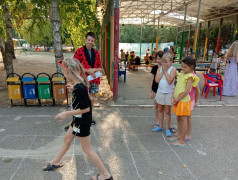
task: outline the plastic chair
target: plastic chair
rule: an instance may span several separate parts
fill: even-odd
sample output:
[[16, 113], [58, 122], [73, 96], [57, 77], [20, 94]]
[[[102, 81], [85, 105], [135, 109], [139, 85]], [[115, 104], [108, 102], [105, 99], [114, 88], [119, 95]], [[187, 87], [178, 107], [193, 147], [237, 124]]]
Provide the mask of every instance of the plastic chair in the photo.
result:
[[216, 87], [220, 88], [220, 100], [222, 100], [222, 91], [223, 87], [222, 82], [221, 80], [218, 80], [214, 78], [210, 77], [206, 74], [203, 73], [204, 79], [205, 81], [201, 96], [203, 95], [205, 88], [207, 88], [206, 92], [205, 99], [207, 99], [208, 93], [211, 87], [213, 88], [213, 96], [215, 96], [215, 93]]

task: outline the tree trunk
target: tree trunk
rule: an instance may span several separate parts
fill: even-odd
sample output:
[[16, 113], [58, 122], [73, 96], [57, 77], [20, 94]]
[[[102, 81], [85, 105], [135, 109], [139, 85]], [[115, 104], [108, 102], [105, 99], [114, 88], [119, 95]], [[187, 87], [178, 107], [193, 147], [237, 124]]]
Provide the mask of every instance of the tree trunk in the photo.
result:
[[5, 51], [3, 55], [3, 60], [4, 66], [6, 70], [7, 75], [14, 72], [13, 69], [13, 61], [12, 63], [13, 58], [12, 49], [14, 50], [13, 42], [12, 37], [12, 33], [13, 31], [12, 26], [12, 22], [10, 16], [9, 8], [8, 3], [5, 2], [3, 9], [4, 9], [4, 15], [6, 23], [6, 40], [4, 49]]
[[61, 72], [61, 70], [58, 64], [58, 61], [64, 59], [62, 51], [62, 46], [61, 29], [61, 20], [59, 6], [59, 0], [52, 0], [51, 2], [50, 13], [50, 17], [53, 34], [53, 38], [55, 54], [55, 59], [57, 72]]

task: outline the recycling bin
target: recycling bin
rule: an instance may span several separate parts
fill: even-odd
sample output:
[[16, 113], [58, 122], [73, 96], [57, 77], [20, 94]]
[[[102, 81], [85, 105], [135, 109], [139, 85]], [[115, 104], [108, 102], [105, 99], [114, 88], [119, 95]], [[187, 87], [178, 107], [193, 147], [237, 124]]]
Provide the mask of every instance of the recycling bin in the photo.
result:
[[[66, 78], [62, 75], [64, 74], [58, 73], [54, 73], [51, 77], [52, 84], [53, 96], [53, 102], [55, 105], [55, 100], [58, 99], [66, 99], [67, 101], [67, 106], [68, 104], [68, 92], [66, 87], [67, 81], [66, 83]], [[58, 76], [60, 75], [61, 77]]]
[[[8, 90], [8, 94], [11, 104], [11, 106], [14, 106], [13, 100], [18, 100], [23, 99], [22, 86], [21, 79], [20, 75], [19, 75], [15, 73], [11, 73], [7, 75], [7, 79], [6, 79]], [[11, 76], [13, 75], [13, 77], [9, 77]]]
[[29, 99], [33, 100], [38, 99], [38, 103], [40, 104], [37, 95], [36, 83], [36, 79], [34, 75], [30, 73], [26, 73], [22, 75], [22, 80], [21, 78], [22, 84], [23, 94], [24, 98], [24, 102], [27, 107], [27, 100]]
[[[38, 96], [40, 104], [41, 106], [41, 99], [51, 99], [52, 97], [51, 84], [51, 80], [50, 76], [46, 73], [41, 73], [37, 75], [36, 80], [37, 84]], [[40, 77], [41, 76], [43, 77]]]

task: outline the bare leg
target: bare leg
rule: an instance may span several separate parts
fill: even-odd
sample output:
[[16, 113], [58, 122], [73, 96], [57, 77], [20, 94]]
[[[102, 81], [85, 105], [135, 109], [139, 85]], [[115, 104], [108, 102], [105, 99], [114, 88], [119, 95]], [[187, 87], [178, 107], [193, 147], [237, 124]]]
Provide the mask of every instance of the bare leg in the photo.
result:
[[192, 126], [192, 116], [191, 115], [187, 117], [187, 131], [186, 136], [189, 138], [191, 138]]
[[163, 106], [165, 107], [166, 121], [166, 128], [164, 129], [169, 130], [171, 122], [171, 106], [167, 105]]
[[164, 105], [162, 105], [158, 104], [158, 114], [159, 124], [160, 128], [163, 128], [164, 112]]
[[92, 110], [94, 106], [95, 93], [90, 93], [91, 98], [92, 97], [91, 102]]
[[[72, 131], [73, 131], [71, 126], [70, 126], [65, 136], [64, 137], [64, 141], [58, 153], [54, 159], [50, 161], [50, 164], [53, 165], [59, 165], [61, 160], [65, 154], [68, 150], [72, 142], [75, 137], [72, 133]], [[45, 165], [44, 169], [46, 167]]]
[[[81, 145], [82, 145], [83, 150], [91, 160], [96, 167], [100, 170], [100, 179], [107, 179], [111, 177], [110, 173], [108, 172], [99, 156], [96, 153], [93, 149], [91, 145], [91, 140], [90, 136], [86, 136], [88, 137], [78, 137], [79, 140]], [[96, 176], [93, 176], [92, 179], [96, 179]]]
[[181, 116], [180, 121], [181, 125], [181, 129], [180, 133], [181, 131], [179, 142], [180, 144], [184, 144], [185, 140], [185, 136], [187, 132], [187, 117], [189, 116]]
[[156, 121], [157, 124], [159, 124], [158, 111], [158, 105], [156, 101], [154, 101], [154, 109]]

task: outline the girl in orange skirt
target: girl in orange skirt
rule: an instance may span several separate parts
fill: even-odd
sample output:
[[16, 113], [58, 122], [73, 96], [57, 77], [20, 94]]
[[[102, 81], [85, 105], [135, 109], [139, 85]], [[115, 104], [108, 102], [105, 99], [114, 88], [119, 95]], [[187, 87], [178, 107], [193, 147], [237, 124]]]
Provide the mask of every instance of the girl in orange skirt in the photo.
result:
[[180, 147], [184, 147], [185, 141], [185, 136], [187, 132], [187, 122], [188, 118], [191, 114], [191, 100], [189, 94], [191, 90], [192, 86], [196, 88], [198, 81], [196, 81], [196, 78], [193, 73], [196, 64], [195, 60], [191, 57], [185, 57], [182, 61], [182, 69], [183, 73], [178, 73], [177, 82], [172, 100], [173, 106], [173, 112], [176, 114], [177, 118], [178, 126], [178, 130], [177, 137], [170, 138], [169, 141], [172, 141], [171, 145], [173, 146]]

